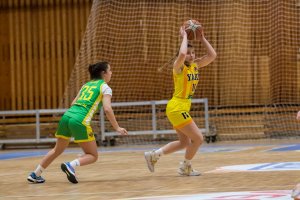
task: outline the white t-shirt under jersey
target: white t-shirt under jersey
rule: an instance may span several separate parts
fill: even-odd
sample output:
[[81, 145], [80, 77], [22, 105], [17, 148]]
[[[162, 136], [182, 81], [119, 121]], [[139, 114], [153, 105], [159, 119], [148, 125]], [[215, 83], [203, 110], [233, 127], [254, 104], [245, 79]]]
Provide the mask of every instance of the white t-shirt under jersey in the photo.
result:
[[102, 92], [103, 96], [105, 94], [107, 94], [112, 96], [112, 90], [105, 82], [102, 86]]

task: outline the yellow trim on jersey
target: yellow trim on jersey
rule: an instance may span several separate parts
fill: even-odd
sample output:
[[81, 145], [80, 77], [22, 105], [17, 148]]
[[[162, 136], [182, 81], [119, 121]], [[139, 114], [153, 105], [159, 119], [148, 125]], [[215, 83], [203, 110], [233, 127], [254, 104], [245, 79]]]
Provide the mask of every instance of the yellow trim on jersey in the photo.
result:
[[82, 122], [83, 125], [87, 126], [90, 125], [86, 122], [88, 121], [90, 122], [92, 118], [94, 113], [98, 107], [98, 106], [101, 101], [103, 95], [102, 94], [102, 89], [101, 91], [103, 84], [106, 82], [103, 82], [100, 86], [100, 94], [94, 103], [91, 108]]

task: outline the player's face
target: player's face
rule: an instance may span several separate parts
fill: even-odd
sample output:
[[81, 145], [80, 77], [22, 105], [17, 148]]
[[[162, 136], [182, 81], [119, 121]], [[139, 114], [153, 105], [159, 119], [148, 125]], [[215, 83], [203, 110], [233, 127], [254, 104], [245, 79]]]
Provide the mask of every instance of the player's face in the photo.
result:
[[107, 84], [109, 81], [110, 81], [112, 73], [110, 65], [108, 65], [108, 67], [105, 73], [104, 74], [104, 79]]
[[192, 63], [195, 59], [195, 53], [194, 48], [188, 48], [187, 51], [187, 53], [185, 61], [190, 62], [188, 63]]

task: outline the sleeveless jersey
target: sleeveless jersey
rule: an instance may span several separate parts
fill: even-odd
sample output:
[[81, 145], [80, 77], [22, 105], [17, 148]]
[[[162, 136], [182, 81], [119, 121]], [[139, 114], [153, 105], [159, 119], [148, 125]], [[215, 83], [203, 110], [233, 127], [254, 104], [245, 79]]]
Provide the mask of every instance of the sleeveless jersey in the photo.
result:
[[176, 74], [173, 69], [173, 77], [174, 85], [175, 91], [174, 89], [173, 97], [175, 97], [183, 99], [191, 99], [194, 93], [197, 86], [199, 79], [197, 63], [193, 63], [189, 66], [184, 65], [182, 72], [180, 74]]
[[66, 115], [75, 119], [81, 122], [85, 125], [90, 125], [91, 120], [94, 114], [98, 108], [100, 109], [102, 105], [103, 91], [104, 86], [108, 87], [110, 89], [104, 81], [105, 80], [99, 79], [101, 80], [97, 80], [88, 82], [81, 88], [79, 96], [75, 103], [70, 107], [65, 114]]

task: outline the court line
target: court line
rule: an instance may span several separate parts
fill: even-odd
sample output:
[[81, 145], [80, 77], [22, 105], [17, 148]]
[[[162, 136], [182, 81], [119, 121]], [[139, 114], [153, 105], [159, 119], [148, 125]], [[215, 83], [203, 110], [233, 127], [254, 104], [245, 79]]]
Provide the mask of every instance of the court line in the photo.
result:
[[[85, 192], [75, 193], [72, 189], [69, 193], [65, 191], [64, 193], [52, 193], [47, 194], [47, 197], [66, 196], [70, 196], [70, 193], [72, 196], [77, 195], [81, 196], [92, 195], [98, 195], [108, 194], [129, 193], [141, 193], [141, 191], [139, 190], [128, 190], [109, 192], [110, 191], [96, 192]], [[249, 191], [248, 190], [250, 189], [247, 187], [222, 187], [222, 190], [225, 191], [231, 190], [233, 192], [243, 192], [243, 190]], [[262, 192], [270, 190], [278, 190], [284, 186], [262, 186], [255, 190], [256, 191], [262, 191]], [[1, 196], [0, 194], [0, 197], [14, 198], [35, 197], [43, 197], [46, 195], [41, 194], [39, 195], [21, 195], [23, 196], [15, 195], [11, 195]], [[201, 187], [202, 192], [201, 193], [205, 194], [209, 192], [217, 193], [221, 192], [220, 189], [216, 188], [205, 188]], [[143, 192], [169, 192], [173, 193], [174, 189], [167, 190], [163, 189], [157, 189], [153, 190], [143, 190]], [[176, 191], [195, 191], [195, 189], [178, 189], [177, 187]], [[295, 186], [293, 185], [284, 185], [292, 188]], [[115, 199], [118, 200], [125, 200], [129, 198], [123, 198], [121, 199]], [[151, 197], [153, 196], [147, 196], [149, 197], [147, 198]], [[205, 190], [207, 191], [202, 191]], [[287, 190], [290, 191], [292, 190]], [[188, 194], [191, 195], [193, 194]]]
[[[237, 193], [241, 192], [242, 193], [258, 193], [260, 192], [268, 194], [269, 191], [239, 191], [235, 192], [223, 192], [205, 193], [190, 194], [182, 195], [169, 195], [155, 196], [141, 197], [137, 197], [121, 199], [115, 199], [118, 200], [131, 200], [154, 199], [162, 199], [160, 198], [168, 199], [172, 198], [172, 200], [175, 196], [175, 199], [174, 200], [179, 197], [181, 199], [182, 197], [187, 198], [187, 197], [191, 197], [194, 199], [195, 196], [197, 196], [201, 197], [201, 195], [218, 195], [218, 194], [222, 196], [222, 195], [226, 195], [226, 193]], [[290, 197], [290, 190], [273, 190], [272, 192], [280, 193], [280, 192], [284, 193], [283, 195]], [[215, 197], [209, 197], [209, 199], [215, 199]], [[240, 196], [237, 194], [237, 198], [238, 197]], [[218, 199], [221, 197], [217, 197]], [[240, 200], [242, 200], [241, 198]], [[245, 198], [244, 200], [246, 200]]]

